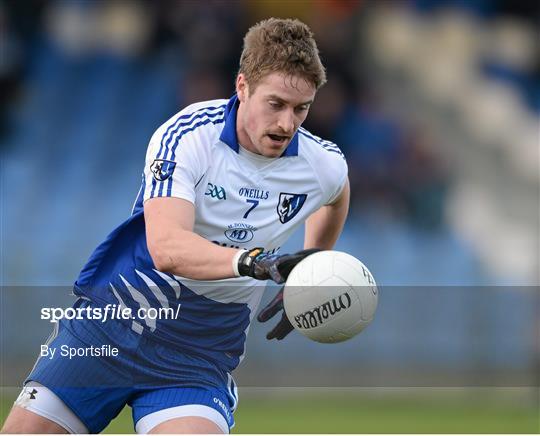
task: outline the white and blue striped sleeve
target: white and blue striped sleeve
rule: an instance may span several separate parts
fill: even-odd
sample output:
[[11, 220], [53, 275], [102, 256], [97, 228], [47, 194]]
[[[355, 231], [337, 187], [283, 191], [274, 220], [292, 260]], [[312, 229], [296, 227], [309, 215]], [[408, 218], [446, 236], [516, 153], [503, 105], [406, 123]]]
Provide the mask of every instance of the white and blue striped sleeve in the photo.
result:
[[224, 121], [224, 107], [216, 105], [193, 109], [188, 108], [173, 117], [160, 127], [151, 138], [147, 152], [144, 173], [144, 201], [156, 197], [177, 197], [195, 203], [195, 187], [205, 172], [209, 164], [210, 156], [211, 132], [214, 125]]

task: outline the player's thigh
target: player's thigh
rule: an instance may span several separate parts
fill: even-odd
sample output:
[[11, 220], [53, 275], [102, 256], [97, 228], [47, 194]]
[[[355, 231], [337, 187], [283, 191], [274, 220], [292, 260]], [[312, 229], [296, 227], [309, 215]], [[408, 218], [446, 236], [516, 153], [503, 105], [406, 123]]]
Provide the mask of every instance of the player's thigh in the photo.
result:
[[200, 417], [183, 417], [169, 420], [159, 424], [149, 431], [149, 434], [223, 434], [223, 432], [217, 424], [208, 419]]
[[8, 416], [1, 430], [1, 433], [9, 433], [13, 434], [28, 433], [36, 434], [34, 433], [63, 434], [68, 433], [68, 431], [55, 422], [26, 409], [22, 408], [18, 406], [14, 406]]

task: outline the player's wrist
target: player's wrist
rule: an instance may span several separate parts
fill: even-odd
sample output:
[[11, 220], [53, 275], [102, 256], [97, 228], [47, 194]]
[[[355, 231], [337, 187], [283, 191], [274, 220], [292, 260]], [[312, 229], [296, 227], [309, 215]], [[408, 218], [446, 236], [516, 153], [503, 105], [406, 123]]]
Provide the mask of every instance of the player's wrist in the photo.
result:
[[257, 257], [261, 255], [264, 251], [264, 248], [258, 247], [253, 249], [240, 252], [234, 257], [237, 258], [236, 267], [234, 265], [233, 268], [236, 268], [235, 272], [238, 271], [238, 276], [250, 276], [256, 278], [255, 269], [255, 261]]
[[232, 259], [232, 265], [234, 276], [234, 277], [238, 277], [242, 276], [242, 275], [239, 270], [239, 261], [243, 254], [249, 251], [246, 249], [239, 249], [235, 254]]

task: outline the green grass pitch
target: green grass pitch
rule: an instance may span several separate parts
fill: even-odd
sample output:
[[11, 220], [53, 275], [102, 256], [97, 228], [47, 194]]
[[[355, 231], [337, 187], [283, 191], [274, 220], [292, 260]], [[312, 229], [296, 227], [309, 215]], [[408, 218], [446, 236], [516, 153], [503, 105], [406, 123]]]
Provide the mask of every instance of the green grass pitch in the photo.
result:
[[[526, 395], [479, 393], [472, 394], [454, 393], [448, 394], [425, 393], [421, 394], [404, 392], [396, 393], [375, 390], [369, 394], [333, 391], [329, 393], [281, 393], [275, 389], [271, 393], [243, 394], [240, 390], [240, 403], [235, 415], [236, 425], [231, 433], [246, 433], [540, 433], [540, 412], [538, 408], [538, 391], [530, 390]], [[103, 433], [133, 433], [130, 409], [126, 407], [122, 412], [107, 428]], [[13, 400], [13, 396], [4, 394], [2, 398], [1, 419], [3, 423]]]

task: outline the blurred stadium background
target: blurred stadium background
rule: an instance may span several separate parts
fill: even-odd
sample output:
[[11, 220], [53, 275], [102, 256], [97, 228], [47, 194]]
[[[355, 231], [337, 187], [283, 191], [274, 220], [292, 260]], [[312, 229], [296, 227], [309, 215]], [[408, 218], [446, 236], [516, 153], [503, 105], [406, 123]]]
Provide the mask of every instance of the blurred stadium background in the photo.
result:
[[[359, 257], [370, 267], [382, 289], [374, 324], [352, 341], [330, 347], [312, 343], [294, 334], [281, 344], [264, 341], [266, 326], [252, 325], [246, 359], [236, 375], [241, 395], [236, 432], [490, 432], [539, 432], [540, 299], [539, 294], [540, 161], [539, 150], [540, 87], [539, 10], [535, 2], [492, 0], [347, 1], [343, 0], [283, 1], [69, 1], [5, 0], [0, 3], [1, 305], [2, 422], [51, 325], [39, 319], [40, 306], [70, 305], [69, 287], [95, 245], [129, 214], [139, 186], [146, 145], [153, 131], [180, 108], [194, 101], [230, 97], [244, 34], [253, 23], [268, 16], [297, 17], [309, 24], [316, 35], [330, 82], [320, 91], [305, 126], [339, 145], [348, 159], [352, 189], [352, 205], [348, 222], [337, 248]], [[127, 410], [109, 427], [110, 432], [132, 432]], [[299, 233], [284, 250], [300, 247]]]

